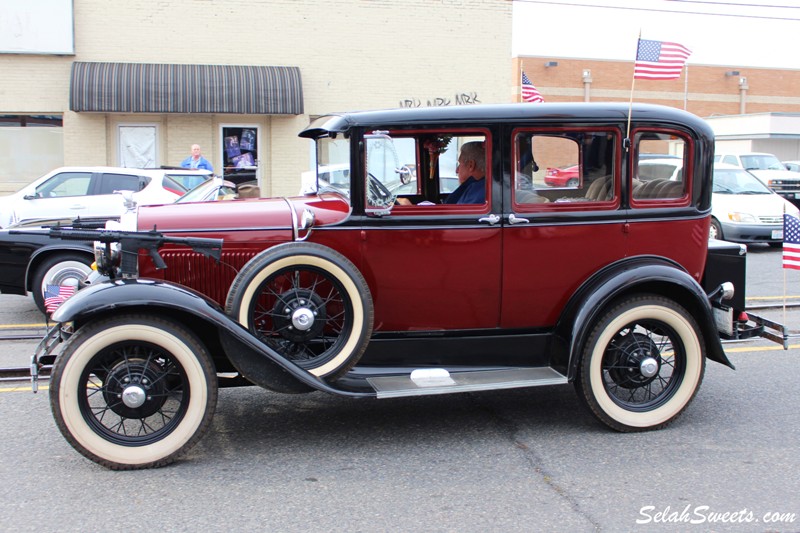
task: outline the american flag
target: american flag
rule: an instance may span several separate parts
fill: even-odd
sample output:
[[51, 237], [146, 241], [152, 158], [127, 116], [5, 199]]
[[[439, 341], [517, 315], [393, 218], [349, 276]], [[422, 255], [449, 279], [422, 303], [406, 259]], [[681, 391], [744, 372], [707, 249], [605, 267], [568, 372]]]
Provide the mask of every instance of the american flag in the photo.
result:
[[665, 80], [680, 78], [684, 64], [691, 53], [689, 49], [677, 43], [638, 39], [638, 43], [634, 74], [635, 79]]
[[44, 295], [45, 310], [49, 313], [53, 312], [65, 301], [75, 293], [75, 287], [54, 285], [47, 285]]
[[521, 93], [523, 102], [536, 103], [543, 103], [545, 100], [523, 71], [521, 77], [522, 84], [521, 85]]
[[788, 214], [784, 214], [783, 264], [783, 268], [797, 269], [800, 270], [800, 220], [795, 216]]

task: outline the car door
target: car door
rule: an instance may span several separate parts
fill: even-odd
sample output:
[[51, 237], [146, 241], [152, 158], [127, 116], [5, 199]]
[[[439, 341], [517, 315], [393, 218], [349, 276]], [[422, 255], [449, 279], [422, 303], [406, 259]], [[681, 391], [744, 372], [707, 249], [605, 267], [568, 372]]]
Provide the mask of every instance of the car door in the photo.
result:
[[392, 199], [397, 191], [404, 191], [398, 197], [410, 199], [411, 205], [376, 205], [375, 199], [364, 193], [368, 213], [362, 220], [360, 267], [373, 291], [376, 331], [433, 331], [496, 328], [499, 320], [501, 245], [499, 188], [495, 192], [491, 186], [494, 173], [490, 169], [484, 181], [486, 199], [483, 203], [449, 205], [444, 203], [452, 188], [459, 148], [468, 142], [483, 142], [486, 168], [493, 169], [491, 133], [485, 128], [418, 132], [410, 131], [388, 132], [395, 143], [384, 142], [378, 139], [365, 139], [366, 185], [378, 181]]
[[[546, 328], [554, 325], [569, 299], [583, 282], [593, 274], [623, 255], [626, 244], [624, 211], [620, 210], [619, 134], [611, 128], [563, 128], [554, 129], [521, 127], [510, 130], [506, 135], [509, 162], [505, 170], [507, 186], [503, 214], [503, 276], [501, 328]], [[545, 178], [551, 169], [578, 167], [578, 178], [571, 185], [563, 184], [549, 185]]]
[[89, 212], [89, 204], [87, 199], [93, 183], [93, 172], [66, 171], [55, 174], [37, 186], [33, 194], [26, 195], [15, 207], [18, 220], [28, 220], [33, 219], [87, 216]]

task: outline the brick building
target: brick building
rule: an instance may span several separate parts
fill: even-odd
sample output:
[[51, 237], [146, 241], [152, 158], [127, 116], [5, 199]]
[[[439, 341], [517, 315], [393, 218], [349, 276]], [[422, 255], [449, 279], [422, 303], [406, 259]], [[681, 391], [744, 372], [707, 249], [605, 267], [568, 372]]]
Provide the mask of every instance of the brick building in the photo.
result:
[[[170, 2], [82, 0], [41, 0], [2, 4], [0, 26], [0, 194], [13, 191], [55, 167], [65, 165], [159, 166], [179, 164], [197, 142], [218, 173], [237, 172], [227, 139], [237, 137], [239, 150], [254, 159], [245, 171], [255, 172], [264, 195], [296, 194], [302, 173], [313, 164], [312, 144], [295, 136], [312, 117], [331, 111], [469, 103], [503, 103], [519, 101], [519, 75], [523, 68], [548, 101], [628, 101], [633, 62], [537, 57], [511, 58], [512, 2], [505, 0], [343, 0], [333, 3], [320, 0], [175, 0]], [[691, 65], [688, 79], [657, 82], [637, 80], [635, 99], [684, 108], [703, 117], [744, 113], [800, 113], [800, 71]], [[62, 23], [69, 50], [18, 51], [9, 35], [47, 41], [52, 23]]]
[[[63, 52], [12, 53], [17, 43], [0, 38], [0, 193], [10, 192], [58, 165], [105, 165], [146, 166], [176, 165], [189, 154], [190, 145], [198, 142], [218, 173], [233, 164], [224, 139], [237, 136], [241, 151], [251, 153], [263, 195], [297, 194], [301, 173], [312, 164], [311, 142], [296, 137], [312, 116], [335, 111], [466, 102], [498, 103], [511, 101], [513, 83], [508, 70], [511, 46], [511, 3], [506, 0], [341, 0], [335, 3], [318, 0], [175, 0], [170, 2], [83, 0], [41, 0], [35, 3], [5, 3], [0, 18], [0, 29], [17, 19], [21, 36], [41, 34], [40, 27], [60, 22], [65, 6], [75, 19], [66, 21], [74, 49]], [[241, 142], [246, 135], [253, 150], [245, 150]], [[255, 100], [268, 107], [246, 107]], [[42, 1], [53, 9], [41, 9]]]
[[[750, 67], [694, 65], [690, 63], [680, 79], [656, 81], [636, 79], [634, 87], [634, 101], [665, 105], [687, 110], [708, 120], [717, 135], [718, 149], [722, 144], [730, 152], [761, 151], [773, 153], [783, 160], [800, 159], [800, 70], [786, 70]], [[548, 102], [571, 101], [630, 101], [634, 62], [590, 60], [537, 56], [524, 56], [512, 59], [512, 76], [516, 84], [516, 101], [520, 101], [520, 74], [523, 70]]]

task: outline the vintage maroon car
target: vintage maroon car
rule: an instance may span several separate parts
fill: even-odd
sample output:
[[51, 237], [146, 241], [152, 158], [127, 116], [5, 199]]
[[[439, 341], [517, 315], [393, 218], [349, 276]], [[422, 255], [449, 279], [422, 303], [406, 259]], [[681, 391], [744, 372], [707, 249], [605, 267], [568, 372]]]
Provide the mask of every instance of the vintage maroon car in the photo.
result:
[[[739, 245], [709, 255], [708, 242], [714, 137], [706, 123], [693, 115], [666, 107], [635, 105], [629, 131], [627, 104], [542, 104], [390, 110], [322, 116], [300, 134], [316, 143], [318, 167], [348, 166], [349, 182], [326, 186], [307, 196], [140, 208], [128, 234], [105, 232], [102, 239], [122, 242], [118, 254], [107, 246], [98, 267], [113, 279], [81, 290], [54, 313], [55, 328], [37, 357], [38, 364], [57, 351], [59, 338], [67, 340], [53, 364], [50, 394], [55, 420], [67, 440], [83, 455], [112, 469], [129, 469], [165, 465], [186, 451], [209, 427], [220, 385], [249, 383], [289, 394], [314, 390], [356, 398], [386, 398], [572, 383], [594, 417], [617, 431], [638, 431], [665, 427], [689, 405], [703, 378], [706, 358], [732, 367], [722, 348], [718, 334], [736, 335], [744, 302], [744, 257]], [[640, 182], [634, 176], [639, 152], [683, 153], [682, 179]], [[580, 161], [580, 181], [573, 189], [554, 189], [544, 185], [542, 169], [564, 160]], [[440, 184], [440, 176], [460, 175], [470, 169], [480, 197], [471, 203], [446, 203], [451, 193]], [[174, 238], [221, 239], [220, 261], [169, 240]], [[407, 182], [412, 168], [416, 169], [416, 187], [401, 206], [392, 191]], [[130, 254], [140, 248], [138, 276]], [[155, 268], [160, 256], [167, 268]]]

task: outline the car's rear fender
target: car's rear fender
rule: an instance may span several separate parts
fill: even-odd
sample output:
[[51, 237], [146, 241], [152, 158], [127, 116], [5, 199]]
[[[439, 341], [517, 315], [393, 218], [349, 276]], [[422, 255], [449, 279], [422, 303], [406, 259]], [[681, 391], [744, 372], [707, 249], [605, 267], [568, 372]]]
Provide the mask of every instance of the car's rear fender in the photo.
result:
[[25, 288], [28, 292], [33, 290], [32, 285], [34, 275], [42, 262], [55, 255], [73, 252], [77, 252], [84, 255], [88, 258], [94, 258], [94, 250], [91, 243], [62, 243], [58, 242], [52, 245], [46, 245], [36, 250], [32, 253], [25, 272]]
[[575, 377], [583, 348], [596, 322], [614, 301], [623, 296], [645, 293], [662, 295], [675, 301], [685, 308], [696, 320], [704, 338], [706, 356], [712, 360], [733, 368], [722, 347], [709, 300], [699, 283], [677, 264], [665, 258], [648, 256], [639, 256], [618, 261], [597, 272], [580, 287], [568, 302], [555, 328], [556, 346], [560, 348], [554, 352], [553, 366], [566, 371], [570, 380]]
[[67, 300], [53, 313], [52, 320], [58, 323], [74, 322], [74, 328], [78, 329], [87, 322], [115, 314], [141, 311], [151, 315], [161, 315], [170, 319], [180, 321], [206, 343], [212, 353], [223, 351], [228, 361], [244, 378], [262, 387], [281, 392], [302, 392], [315, 389], [339, 395], [359, 396], [363, 395], [333, 388], [326, 382], [307, 372], [268, 347], [232, 318], [225, 314], [220, 306], [200, 293], [179, 285], [158, 280], [143, 278], [137, 279], [109, 281], [83, 289]]

